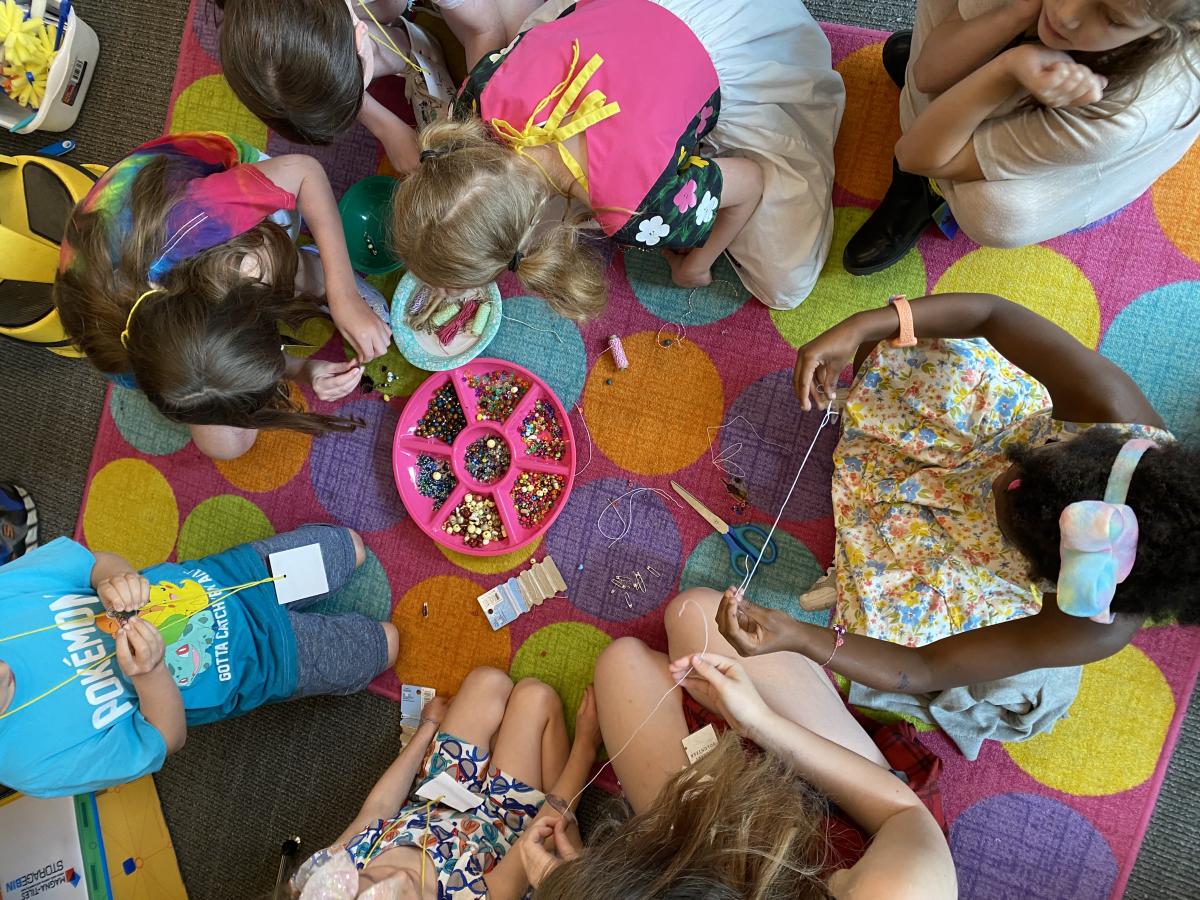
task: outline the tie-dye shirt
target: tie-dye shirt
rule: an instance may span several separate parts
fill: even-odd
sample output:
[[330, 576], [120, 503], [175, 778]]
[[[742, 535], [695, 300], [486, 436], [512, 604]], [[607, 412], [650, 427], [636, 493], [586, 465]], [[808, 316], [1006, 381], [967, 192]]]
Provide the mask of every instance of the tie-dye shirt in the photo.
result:
[[[170, 134], [146, 143], [112, 166], [97, 182], [82, 202], [83, 212], [99, 211], [115, 219], [117, 226], [110, 231], [110, 257], [115, 268], [119, 260], [121, 243], [132, 228], [132, 189], [136, 176], [152, 161], [161, 157], [169, 160], [166, 182], [168, 194], [177, 198], [167, 216], [164, 244], [160, 256], [153, 262], [147, 275], [150, 282], [158, 282], [181, 262], [243, 234], [280, 211], [295, 210], [296, 196], [278, 186], [252, 164], [267, 157], [243, 139], [216, 132]], [[74, 249], [63, 241], [60, 268], [65, 271], [74, 263]]]

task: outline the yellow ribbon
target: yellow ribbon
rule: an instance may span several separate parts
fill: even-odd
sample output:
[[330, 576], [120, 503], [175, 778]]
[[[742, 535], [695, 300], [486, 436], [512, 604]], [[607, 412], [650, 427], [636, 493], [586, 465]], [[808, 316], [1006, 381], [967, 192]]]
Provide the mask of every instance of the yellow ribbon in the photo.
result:
[[680, 146], [680, 152], [677, 166], [681, 171], [692, 166], [703, 168], [709, 166], [709, 161], [702, 157], [693, 155], [689, 157], [685, 148]]
[[142, 302], [149, 296], [162, 291], [160, 288], [151, 288], [140, 295], [131, 308], [128, 314], [125, 327], [120, 336], [120, 341], [123, 347], [127, 348], [130, 335], [130, 329], [132, 320], [135, 313]]
[[[594, 90], [587, 94], [572, 112], [572, 107], [591, 78], [604, 62], [599, 54], [593, 55], [585, 65], [577, 71], [580, 53], [579, 41], [575, 40], [572, 46], [573, 58], [565, 78], [539, 102], [521, 129], [504, 120], [493, 118], [490, 124], [497, 133], [514, 151], [538, 164], [536, 159], [526, 152], [527, 148], [552, 144], [556, 146], [562, 162], [585, 191], [589, 190], [588, 180], [579, 163], [565, 146], [564, 142], [595, 124], [619, 113], [621, 108], [617, 102], [609, 102], [602, 90]], [[543, 124], [536, 124], [537, 117], [558, 97], [557, 102]], [[569, 114], [570, 122], [564, 125], [563, 121]], [[553, 179], [542, 169], [553, 185]]]

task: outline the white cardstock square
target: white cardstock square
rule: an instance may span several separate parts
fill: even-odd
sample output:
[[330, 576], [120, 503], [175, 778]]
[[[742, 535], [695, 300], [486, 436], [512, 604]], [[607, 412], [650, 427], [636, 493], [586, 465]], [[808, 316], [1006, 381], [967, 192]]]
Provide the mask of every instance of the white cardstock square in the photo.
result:
[[433, 778], [425, 782], [417, 791], [417, 795], [424, 799], [441, 803], [461, 812], [466, 812], [475, 808], [482, 804], [484, 798], [474, 793], [462, 785], [444, 770]]
[[314, 597], [328, 592], [329, 588], [320, 544], [312, 544], [269, 554], [269, 563], [273, 576], [282, 579], [274, 582], [278, 603], [282, 605]]

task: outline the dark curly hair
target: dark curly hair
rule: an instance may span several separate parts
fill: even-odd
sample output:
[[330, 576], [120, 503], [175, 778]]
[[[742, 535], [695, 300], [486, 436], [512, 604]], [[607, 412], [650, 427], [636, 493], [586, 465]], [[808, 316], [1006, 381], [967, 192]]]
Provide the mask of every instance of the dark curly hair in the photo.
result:
[[[1200, 454], [1175, 442], [1147, 451], [1133, 473], [1126, 501], [1138, 518], [1139, 534], [1136, 560], [1128, 578], [1117, 587], [1111, 608], [1114, 612], [1158, 619], [1174, 616], [1181, 624], [1200, 624], [1200, 548], [1194, 537], [1200, 530]], [[1013, 539], [1019, 549], [1032, 563], [1034, 576], [1057, 581], [1060, 563], [1059, 518], [1064, 508], [1075, 501], [1102, 499], [1113, 462], [1127, 438], [1112, 428], [1095, 426], [1053, 452], [1036, 452], [1038, 448], [1026, 447], [1010, 451], [1009, 455], [1020, 467], [1021, 487], [1010, 495]]]

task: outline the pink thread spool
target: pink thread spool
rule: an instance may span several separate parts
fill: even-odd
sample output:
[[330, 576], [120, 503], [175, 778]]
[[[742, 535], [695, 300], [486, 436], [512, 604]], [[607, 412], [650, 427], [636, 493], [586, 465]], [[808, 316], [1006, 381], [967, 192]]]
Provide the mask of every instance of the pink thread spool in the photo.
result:
[[608, 347], [611, 351], [617, 368], [622, 371], [628, 368], [629, 364], [623, 345], [619, 336], [615, 335], [610, 335], [608, 342]]

